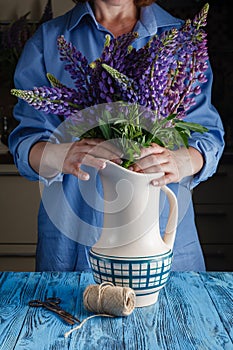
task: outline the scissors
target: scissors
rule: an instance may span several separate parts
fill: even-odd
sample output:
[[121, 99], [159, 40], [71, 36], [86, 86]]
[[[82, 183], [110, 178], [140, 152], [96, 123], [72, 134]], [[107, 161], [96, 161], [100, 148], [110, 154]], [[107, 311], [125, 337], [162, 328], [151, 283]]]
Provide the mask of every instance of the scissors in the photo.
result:
[[71, 325], [76, 324], [74, 323], [79, 322], [80, 324], [80, 320], [64, 310], [59, 306], [61, 299], [56, 297], [51, 297], [53, 298], [48, 298], [43, 301], [42, 301], [38, 299], [29, 301], [28, 305], [32, 307], [43, 307], [55, 313], [61, 317], [64, 321]]

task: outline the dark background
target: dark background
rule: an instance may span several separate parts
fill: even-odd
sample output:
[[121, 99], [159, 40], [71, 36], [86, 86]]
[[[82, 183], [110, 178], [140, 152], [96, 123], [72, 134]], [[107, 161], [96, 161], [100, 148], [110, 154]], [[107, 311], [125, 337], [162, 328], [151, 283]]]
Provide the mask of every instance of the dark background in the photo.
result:
[[233, 98], [233, 35], [232, 14], [230, 7], [231, 0], [211, 0], [207, 1], [199, 0], [158, 0], [157, 3], [173, 15], [183, 19], [192, 18], [200, 11], [204, 4], [208, 2], [210, 6], [208, 16], [206, 30], [208, 34], [207, 38], [208, 40], [209, 55], [214, 77], [212, 95], [212, 102], [218, 110], [222, 118], [226, 134], [225, 136], [226, 146], [226, 150], [233, 148], [233, 110], [232, 106]]

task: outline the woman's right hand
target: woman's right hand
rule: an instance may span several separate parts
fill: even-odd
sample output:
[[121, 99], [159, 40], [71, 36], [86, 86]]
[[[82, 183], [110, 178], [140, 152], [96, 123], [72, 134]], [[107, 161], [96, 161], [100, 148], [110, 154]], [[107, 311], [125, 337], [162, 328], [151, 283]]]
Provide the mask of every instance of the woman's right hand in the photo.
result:
[[121, 158], [122, 152], [118, 149], [109, 141], [93, 138], [94, 139], [89, 138], [71, 143], [55, 144], [48, 142], [37, 142], [32, 148], [29, 155], [29, 161], [32, 168], [43, 177], [50, 178], [56, 176], [58, 173], [71, 174], [83, 180], [89, 180], [89, 174], [80, 168], [82, 164], [93, 167], [99, 170], [105, 168], [107, 160], [111, 160], [119, 164], [121, 163]]

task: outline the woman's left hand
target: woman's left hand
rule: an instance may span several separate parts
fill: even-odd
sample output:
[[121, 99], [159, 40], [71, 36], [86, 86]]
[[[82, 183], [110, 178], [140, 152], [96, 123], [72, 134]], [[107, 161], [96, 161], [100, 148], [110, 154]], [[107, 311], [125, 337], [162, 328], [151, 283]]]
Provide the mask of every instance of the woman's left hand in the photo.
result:
[[160, 146], [156, 144], [153, 144], [149, 147], [141, 149], [141, 153], [136, 163], [131, 166], [129, 169], [137, 172], [150, 173], [154, 173], [163, 172], [164, 175], [160, 178], [155, 180], [152, 180], [152, 184], [156, 186], [162, 186], [171, 183], [176, 183], [186, 176], [193, 175], [200, 171], [203, 165], [203, 158], [200, 152], [193, 147], [185, 148], [183, 147], [173, 151]]

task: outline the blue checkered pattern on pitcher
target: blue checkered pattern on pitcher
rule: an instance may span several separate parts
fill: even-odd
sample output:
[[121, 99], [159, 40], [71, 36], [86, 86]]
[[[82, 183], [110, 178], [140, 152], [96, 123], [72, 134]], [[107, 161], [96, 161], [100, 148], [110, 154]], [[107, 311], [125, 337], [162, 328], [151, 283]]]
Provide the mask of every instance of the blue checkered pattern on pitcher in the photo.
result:
[[122, 258], [107, 256], [95, 253], [91, 249], [90, 254], [90, 261], [95, 282], [99, 284], [107, 281], [111, 282], [115, 285], [133, 288], [137, 294], [137, 290], [141, 296], [140, 290], [144, 292], [143, 294], [149, 294], [163, 287], [166, 283], [170, 272], [172, 260], [172, 251], [169, 251], [164, 254], [142, 258]]

